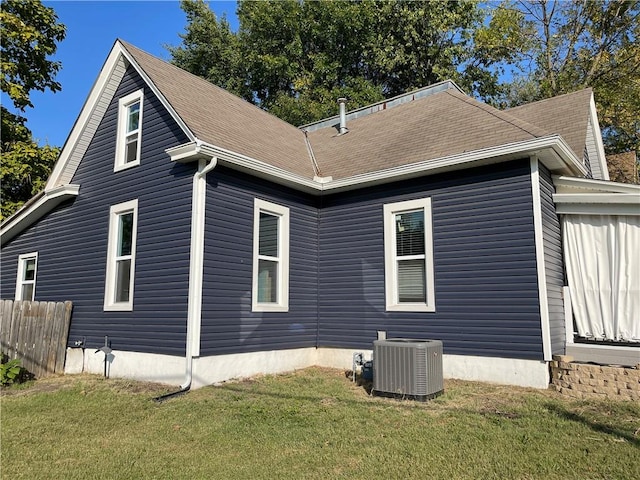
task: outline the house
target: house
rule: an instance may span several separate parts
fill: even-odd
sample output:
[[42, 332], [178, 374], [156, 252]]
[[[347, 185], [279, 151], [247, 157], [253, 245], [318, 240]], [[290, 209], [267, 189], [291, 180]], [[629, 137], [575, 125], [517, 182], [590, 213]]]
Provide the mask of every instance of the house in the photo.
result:
[[[63, 148], [45, 189], [1, 226], [3, 298], [74, 301], [65, 371], [102, 372], [103, 355], [94, 353], [107, 339], [112, 349], [110, 374], [196, 387], [239, 376], [283, 371], [314, 365], [350, 368], [354, 350], [370, 350], [380, 330], [389, 337], [432, 338], [444, 341], [444, 376], [543, 387], [549, 383], [548, 362], [574, 342], [572, 317], [590, 309], [569, 303], [561, 222], [578, 215], [620, 215], [624, 239], [637, 238], [640, 225], [639, 187], [610, 183], [591, 89], [501, 112], [467, 96], [453, 82], [444, 82], [305, 126], [299, 129], [200, 79], [119, 40], [114, 45]], [[627, 296], [625, 326], [614, 325], [611, 339], [628, 343], [602, 346], [634, 360], [640, 335], [638, 304], [625, 285]], [[622, 266], [637, 260], [637, 250], [624, 252]]]

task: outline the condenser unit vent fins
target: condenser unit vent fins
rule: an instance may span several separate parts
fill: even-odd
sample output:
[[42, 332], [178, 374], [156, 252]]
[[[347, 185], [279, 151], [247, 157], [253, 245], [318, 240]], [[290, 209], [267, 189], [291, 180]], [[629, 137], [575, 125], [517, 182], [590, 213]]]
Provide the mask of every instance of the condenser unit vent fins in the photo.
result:
[[373, 366], [373, 394], [424, 401], [436, 397], [444, 391], [443, 385], [442, 342], [438, 340], [424, 340], [396, 338], [374, 341]]

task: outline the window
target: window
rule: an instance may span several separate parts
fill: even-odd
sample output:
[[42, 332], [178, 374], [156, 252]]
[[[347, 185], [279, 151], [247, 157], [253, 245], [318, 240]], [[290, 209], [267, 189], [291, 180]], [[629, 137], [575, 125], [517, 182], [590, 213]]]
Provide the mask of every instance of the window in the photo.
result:
[[104, 310], [127, 311], [133, 311], [133, 293], [136, 249], [137, 221], [137, 200], [127, 202], [112, 206], [110, 211], [105, 293]]
[[288, 311], [289, 271], [289, 208], [256, 199], [254, 200], [254, 239], [252, 305], [253, 311]]
[[36, 251], [35, 253], [24, 254], [19, 256], [18, 261], [17, 281], [16, 285], [15, 300], [22, 300], [33, 301], [35, 297], [36, 276], [37, 268], [37, 261], [38, 255]]
[[435, 311], [434, 279], [431, 212], [431, 198], [409, 201], [384, 205], [385, 278], [386, 309], [396, 311]]
[[116, 159], [114, 171], [117, 171], [132, 167], [140, 164], [141, 132], [142, 121], [143, 91], [140, 90], [124, 97], [119, 100], [118, 127], [116, 153]]

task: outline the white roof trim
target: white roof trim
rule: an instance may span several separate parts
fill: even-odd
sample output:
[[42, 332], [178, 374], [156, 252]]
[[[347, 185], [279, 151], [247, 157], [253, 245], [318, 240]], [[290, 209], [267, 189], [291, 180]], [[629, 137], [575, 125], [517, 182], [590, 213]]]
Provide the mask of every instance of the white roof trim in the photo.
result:
[[560, 190], [564, 191], [566, 189], [575, 189], [586, 190], [590, 192], [597, 193], [603, 192], [606, 193], [626, 193], [640, 195], [640, 185], [628, 184], [609, 181], [565, 176], [553, 176], [553, 182], [560, 194]]
[[123, 77], [127, 67], [126, 62], [132, 65], [145, 82], [185, 133], [190, 140], [195, 140], [195, 136], [142, 69], [128, 52], [121, 42], [117, 40], [110, 52], [68, 137], [46, 185], [46, 190], [70, 183], [101, 121], [103, 116], [115, 93]]
[[21, 232], [26, 228], [48, 213], [65, 200], [77, 196], [81, 186], [70, 184], [41, 192], [24, 205], [20, 210], [6, 220], [0, 228], [0, 244], [3, 245]]
[[557, 135], [544, 137], [438, 158], [336, 180], [312, 180], [257, 160], [222, 148], [204, 143], [198, 140], [165, 150], [174, 162], [189, 162], [213, 156], [217, 156], [221, 163], [235, 168], [308, 193], [331, 192], [338, 192], [420, 176], [426, 174], [432, 174], [490, 164], [535, 155], [554, 172], [561, 168], [565, 173], [586, 175], [586, 170], [563, 139]]
[[557, 192], [552, 196], [556, 207], [556, 213], [561, 214], [623, 215], [640, 215], [640, 186], [607, 181], [560, 176], [553, 176], [553, 182]]
[[[596, 152], [589, 152], [590, 155], [589, 160], [592, 164], [592, 171], [593, 169], [593, 160], [597, 161], [599, 169], [603, 179], [608, 181], [610, 179], [606, 159], [598, 118], [596, 106], [593, 93], [592, 92], [590, 102], [590, 112], [589, 110], [590, 128], [592, 129], [596, 145]], [[594, 160], [590, 154], [596, 153], [596, 157]]]
[[98, 127], [106, 109], [116, 91], [114, 87], [109, 88], [112, 83], [120, 83], [126, 69], [121, 59], [117, 46], [113, 47], [82, 108], [62, 149], [46, 185], [45, 190], [69, 183], [87, 149], [90, 142]]
[[227, 165], [235, 169], [248, 172], [259, 177], [266, 178], [278, 183], [302, 191], [311, 192], [321, 190], [321, 183], [315, 181], [280, 168], [241, 154], [196, 140], [197, 141], [171, 148], [166, 151], [174, 162], [189, 162], [205, 158], [217, 157], [221, 165]]
[[360, 187], [369, 184], [379, 184], [419, 176], [427, 173], [431, 174], [468, 168], [519, 158], [537, 155], [542, 162], [552, 170], [557, 170], [560, 164], [567, 173], [586, 175], [586, 170], [563, 139], [558, 134], [544, 137], [487, 148], [415, 163], [332, 181], [325, 184], [323, 190], [340, 191]]

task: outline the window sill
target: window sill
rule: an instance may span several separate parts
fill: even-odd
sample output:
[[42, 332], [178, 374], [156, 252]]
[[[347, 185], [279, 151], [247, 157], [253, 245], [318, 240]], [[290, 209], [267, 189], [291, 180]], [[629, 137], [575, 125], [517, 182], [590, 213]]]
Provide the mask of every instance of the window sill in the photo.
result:
[[140, 165], [140, 160], [137, 160], [132, 162], [126, 163], [117, 163], [114, 167], [114, 172], [118, 172], [124, 170]]
[[105, 304], [103, 308], [103, 311], [133, 311], [133, 305], [130, 303], [123, 303], [121, 304], [108, 304], [110, 305]]
[[436, 312], [435, 306], [430, 306], [426, 304], [395, 304], [386, 306], [386, 311], [396, 311], [417, 312]]
[[252, 306], [252, 312], [288, 312], [289, 308], [288, 305], [273, 305], [260, 304]]

